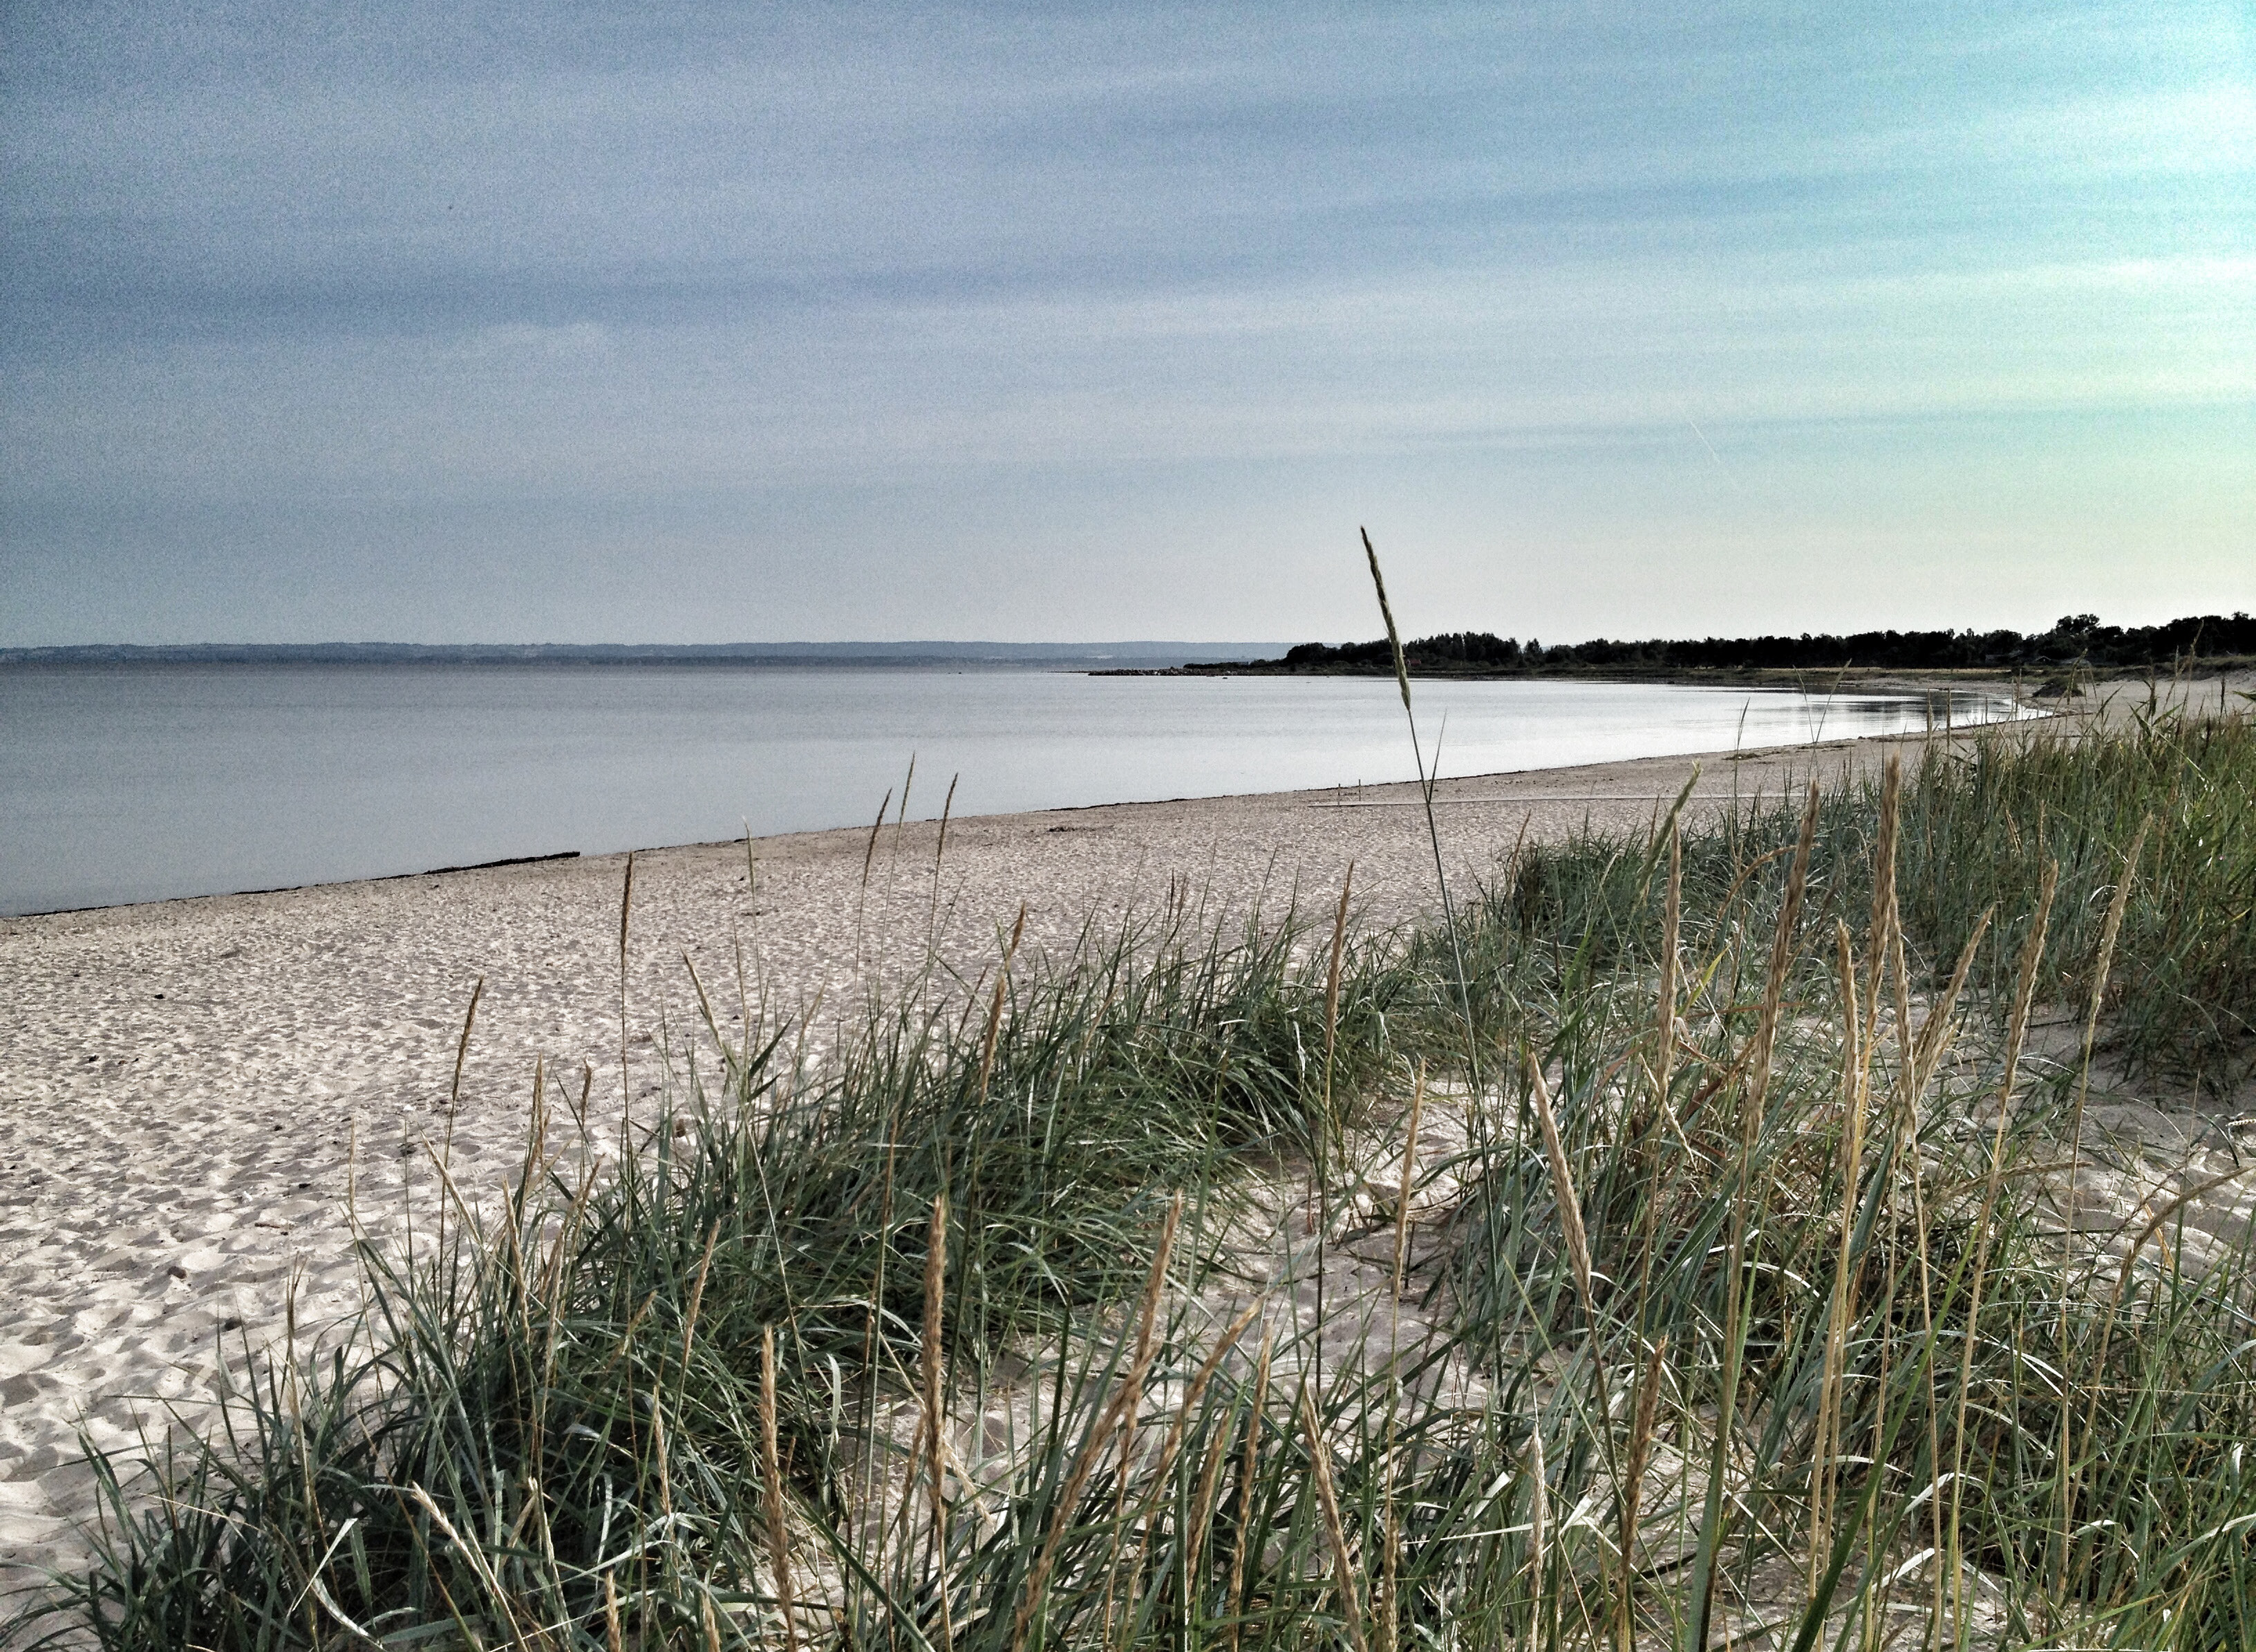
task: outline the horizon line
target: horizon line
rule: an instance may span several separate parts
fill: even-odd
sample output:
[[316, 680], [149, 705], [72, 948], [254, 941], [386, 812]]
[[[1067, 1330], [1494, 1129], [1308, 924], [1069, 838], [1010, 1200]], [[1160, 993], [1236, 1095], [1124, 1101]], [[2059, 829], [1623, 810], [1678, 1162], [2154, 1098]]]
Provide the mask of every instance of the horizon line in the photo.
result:
[[152, 643], [106, 641], [54, 644], [0, 645], [0, 662], [94, 657], [111, 658], [166, 655], [303, 657], [317, 654], [344, 656], [489, 655], [587, 655], [762, 657], [794, 658], [850, 655], [874, 657], [975, 657], [1019, 654], [1222, 654], [1229, 652], [1289, 646], [1280, 639], [1141, 639], [1018, 641], [986, 639], [803, 639], [776, 641], [632, 642], [500, 641], [412, 642], [375, 639], [265, 642], [215, 641]]

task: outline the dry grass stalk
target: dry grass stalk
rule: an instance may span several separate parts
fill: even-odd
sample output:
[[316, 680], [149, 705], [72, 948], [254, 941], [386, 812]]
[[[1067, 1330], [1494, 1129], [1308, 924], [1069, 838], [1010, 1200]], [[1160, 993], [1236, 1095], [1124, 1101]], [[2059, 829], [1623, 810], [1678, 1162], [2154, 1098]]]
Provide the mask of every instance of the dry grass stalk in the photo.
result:
[[1760, 1135], [1788, 972], [1794, 958], [1821, 799], [1819, 787], [1814, 780], [1808, 784], [1797, 839], [1766, 971], [1747, 1086], [1740, 1103], [1740, 1136], [1726, 1248], [1723, 1369], [1694, 1588], [1693, 1639], [1704, 1646], [1712, 1620], [1715, 1572], [1724, 1515], [1726, 1475], [1732, 1462], [1744, 1355], [1747, 1237], [1755, 1199], [1751, 1183], [1754, 1154]]
[[623, 1155], [631, 1143], [624, 1114], [631, 1112], [632, 1095], [628, 1061], [628, 970], [631, 914], [636, 857], [631, 851], [627, 855], [624, 872], [618, 934], [618, 991], [619, 1043], [623, 1103], [622, 1142]]
[[870, 882], [875, 851], [881, 832], [885, 815], [890, 809], [893, 795], [890, 788], [883, 799], [869, 836], [861, 877], [861, 888], [865, 894]]
[[[924, 1287], [924, 1314], [920, 1362], [922, 1382], [923, 1418], [920, 1436], [929, 1472], [929, 1507], [942, 1648], [953, 1645], [948, 1591], [945, 1481], [946, 1453], [946, 1422], [943, 1408], [944, 1370], [943, 1323], [946, 1261], [947, 1197], [943, 1192], [934, 1197], [929, 1224]], [[911, 1476], [913, 1487], [915, 1465], [913, 1457]]]
[[1139, 1309], [1135, 1347], [1130, 1368], [1110, 1401], [1100, 1411], [1054, 1507], [1040, 1551], [1014, 1617], [1012, 1644], [1014, 1652], [1022, 1652], [1033, 1615], [1042, 1599], [1058, 1550], [1088, 1482], [1116, 1430], [1124, 1423], [1132, 1431], [1153, 1352], [1159, 1306], [1164, 1294], [1168, 1266], [1184, 1204], [1180, 1192], [1171, 1200]]
[[1863, 1154], [1867, 1092], [1863, 1082], [1862, 1035], [1852, 944], [1845, 924], [1837, 919], [1837, 959], [1844, 1028], [1840, 1105], [1843, 1119], [1839, 1172], [1843, 1190], [1838, 1244], [1828, 1312], [1827, 1332], [1811, 1464], [1810, 1531], [1806, 1583], [1813, 1596], [1818, 1585], [1818, 1569], [1831, 1541], [1832, 1505], [1837, 1490], [1837, 1459], [1847, 1329], [1854, 1311], [1854, 1274], [1851, 1263]]
[[1322, 1261], [1322, 1246], [1328, 1244], [1331, 1230], [1329, 1159], [1336, 1128], [1333, 1105], [1333, 1077], [1337, 1030], [1338, 1004], [1349, 903], [1352, 886], [1353, 861], [1349, 862], [1337, 903], [1329, 951], [1325, 994], [1325, 1018], [1321, 1118], [1317, 1120], [1312, 1158], [1316, 1185], [1320, 1242], [1317, 1281], [1318, 1317], [1322, 1318], [1325, 1268]]
[[937, 911], [947, 835], [951, 816], [953, 798], [960, 777], [960, 773], [952, 776], [938, 825], [927, 923], [927, 950], [934, 946], [936, 937]]
[[1308, 1446], [1314, 1483], [1334, 1564], [1336, 1583], [1350, 1639], [1357, 1652], [1366, 1652], [1363, 1611], [1356, 1585], [1356, 1567], [1342, 1520], [1330, 1467], [1330, 1449], [1323, 1433], [1310, 1386], [1302, 1387], [1301, 1397], [1301, 1423]]
[[1399, 1304], [1406, 1261], [1411, 1202], [1416, 1177], [1418, 1142], [1426, 1088], [1427, 1063], [1421, 1060], [1414, 1084], [1414, 1095], [1407, 1121], [1400, 1176], [1398, 1189], [1390, 1296], [1395, 1336], [1399, 1337]]
[[467, 1009], [454, 1065], [448, 1100], [450, 1112], [458, 1103], [468, 1048], [483, 992], [485, 978], [482, 974], [476, 982]]
[[1542, 1638], [1543, 1606], [1548, 1514], [1547, 1473], [1542, 1437], [1542, 1419], [1540, 1408], [1533, 1419], [1526, 1473], [1530, 1489], [1529, 1546], [1528, 1554], [1531, 1639], [1539, 1644]]
[[476, 1545], [467, 1542], [422, 1486], [412, 1484], [407, 1488], [407, 1495], [434, 1524], [454, 1549], [460, 1553], [502, 1614], [512, 1641], [521, 1648], [527, 1645], [524, 1632], [510, 1606], [510, 1595], [502, 1586], [483, 1551]]
[[[1135, 1516], [1140, 1529], [1136, 1554], [1129, 1571], [1129, 1599], [1132, 1601], [1137, 1583], [1144, 1575], [1155, 1528], [1153, 1516], [1169, 1489], [1168, 1479], [1188, 1427], [1207, 1387], [1226, 1356], [1260, 1311], [1258, 1303], [1246, 1309], [1225, 1330], [1185, 1393], [1149, 1478], [1151, 1486]], [[1129, 1463], [1128, 1436], [1124, 1435], [1120, 1495], [1116, 1500], [1116, 1544], [1124, 1509]], [[1121, 1620], [1122, 1647], [1125, 1647], [1134, 1622], [1132, 1613]], [[1217, 1468], [1223, 1436], [1217, 1435], [1215, 1447], [1209, 1453], [1209, 1469]], [[1108, 1581], [1106, 1641], [1110, 1642], [1110, 1585]], [[1185, 1564], [1186, 1578], [1195, 1571], [1195, 1551]], [[1186, 1538], [1195, 1551], [1197, 1526]]]
[[1022, 901], [998, 970], [985, 1027], [976, 1088], [978, 1098], [983, 1101], [987, 1098], [1008, 990], [1011, 967], [1023, 936], [1027, 914], [1026, 905]]
[[1323, 1077], [1323, 1095], [1327, 1128], [1331, 1116], [1332, 1081], [1338, 1020], [1338, 1007], [1347, 921], [1355, 862], [1349, 861], [1335, 914], [1335, 926], [1330, 944], [1325, 995], [1325, 1037]]
[[1596, 1316], [1590, 1255], [1580, 1206], [1550, 1096], [1538, 1061], [1531, 1051], [1526, 1063], [1533, 1103], [1544, 1140], [1547, 1158], [1563, 1234], [1577, 1288], [1587, 1315]]
[[1399, 1652], [1400, 1631], [1399, 1605], [1399, 1529], [1390, 1479], [1384, 1510], [1383, 1548], [1377, 1609], [1382, 1652]]
[[[1918, 1100], [1948, 1044], [1952, 1019], [1971, 963], [1995, 914], [1994, 904], [1982, 914], [1960, 956], [1942, 998], [1930, 1012], [1912, 1060], [1913, 1074], [1903, 1092], [1906, 1157], [1909, 1166], [1915, 1241], [1920, 1278], [1922, 1332], [1928, 1348], [1935, 1347], [1932, 1272], [1917, 1112]], [[1947, 1553], [1942, 1486], [1936, 1478], [1928, 1493], [1930, 1546], [1929, 1634], [1938, 1643], [1944, 1611], [1945, 1579], [1941, 1558]], [[1941, 1475], [1941, 1408], [1935, 1360], [1923, 1360], [1929, 1473]]]
[[1359, 530], [1387, 636], [1391, 644], [1399, 693], [1406, 712], [1412, 710], [1411, 693], [1406, 673], [1406, 661], [1373, 545], [1366, 528]]
[[709, 1269], [718, 1236], [720, 1223], [716, 1218], [709, 1230], [697, 1272], [694, 1280], [684, 1325], [680, 1359], [685, 1382], [695, 1331], [701, 1310]]
[[1258, 1480], [1260, 1439], [1265, 1422], [1273, 1342], [1273, 1331], [1265, 1328], [1257, 1361], [1257, 1366], [1245, 1427], [1245, 1437], [1237, 1485], [1237, 1533], [1232, 1556], [1226, 1606], [1226, 1652], [1236, 1652], [1241, 1636], [1246, 1564], [1252, 1538], [1252, 1506]]
[[1804, 810], [1767, 970], [1743, 1126], [1743, 1139], [1751, 1143], [1759, 1133], [1770, 1079], [1784, 999], [1787, 977], [1797, 950], [1797, 934], [1815, 834], [1821, 798], [1819, 785], [1813, 780], [1808, 785]]
[[[1156, 1350], [1157, 1314], [1160, 1298], [1147, 1285], [1133, 1356], [1134, 1380], [1124, 1387], [1117, 1399], [1123, 1411], [1117, 1428], [1118, 1449], [1111, 1528], [1107, 1563], [1102, 1642], [1110, 1644], [1119, 1564], [1127, 1525], [1127, 1500], [1139, 1427], [1144, 1378]], [[1175, 1195], [1163, 1233], [1163, 1244], [1171, 1248], [1182, 1203], [1181, 1193]], [[1139, 1568], [1142, 1563], [1140, 1550], [1133, 1566]]]
[[1480, 1086], [1480, 1048], [1456, 909], [1445, 867], [1435, 807], [1435, 785], [1438, 773], [1428, 773], [1417, 730], [1403, 644], [1391, 607], [1376, 552], [1367, 529], [1360, 529], [1360, 536], [1385, 625], [1407, 724], [1447, 935], [1449, 941], [1466, 1038], [1467, 1076], [1476, 1093]]
[[1896, 900], [1898, 845], [1900, 830], [1901, 754], [1891, 750], [1884, 765], [1877, 835], [1872, 862], [1873, 894], [1867, 931], [1868, 947], [1863, 997], [1865, 1020], [1860, 1045], [1869, 1054], [1876, 1039], [1886, 957], [1886, 938], [1890, 932]]
[[778, 1444], [775, 1341], [772, 1325], [764, 1328], [761, 1353], [761, 1384], [759, 1405], [768, 1535], [774, 1591], [787, 1652], [797, 1652], [797, 1630], [780, 1461]]
[[[2127, 1248], [2110, 1294], [2106, 1312], [2103, 1317], [2095, 1369], [2104, 1367], [2116, 1317], [2127, 1289], [2138, 1259], [2147, 1244], [2155, 1240], [2161, 1232], [2187, 1205], [2195, 1204], [2214, 1191], [2256, 1172], [2256, 1163], [2240, 1166], [2202, 1180], [2163, 1204], [2143, 1227]], [[2097, 1382], [2091, 1385], [2091, 1406], [2096, 1408], [2100, 1390]], [[2086, 1430], [2087, 1440], [2094, 1430], [2088, 1414]]]
[[1994, 919], [1997, 909], [1994, 903], [1982, 913], [1961, 953], [1943, 992], [1923, 1024], [1914, 1051], [1913, 1080], [1909, 1091], [1914, 1098], [1925, 1091], [1947, 1052], [1954, 1025], [1953, 1018], [1980, 943]]
[[896, 815], [896, 828], [892, 863], [897, 869], [906, 823], [906, 815], [912, 789], [917, 755], [913, 752], [910, 758]]
[[[2083, 1122], [2096, 1048], [2098, 1024], [2112, 968], [2114, 954], [2142, 850], [2153, 822], [2151, 816], [2142, 819], [2124, 857], [2123, 867], [2104, 920], [2083, 1034], [2076, 1097], [2071, 1114], [2069, 1168], [2062, 1225], [2062, 1282], [2058, 1347], [2063, 1377], [2069, 1370], [2070, 1332], [2069, 1293], [2065, 1285], [2071, 1268], [2076, 1232]], [[2062, 1468], [2061, 1546], [2055, 1588], [2064, 1596], [2075, 1534], [2074, 1516], [2079, 1476], [2077, 1461], [2071, 1454], [2070, 1406], [2062, 1405], [2059, 1447]], [[2092, 1374], [2095, 1394], [2099, 1373], [2095, 1366]]]
[[[1657, 1045], [1652, 1070], [1653, 1086], [1652, 1111], [1638, 1122], [1634, 1168], [1639, 1175], [1647, 1174], [1653, 1161], [1643, 1138], [1656, 1122], [1666, 1124], [1681, 1145], [1688, 1145], [1670, 1098], [1675, 1055], [1682, 887], [1682, 854], [1679, 817], [1682, 798], [1667, 821], [1668, 870], [1665, 893], [1661, 942], [1661, 970], [1657, 1013]], [[1660, 1189], [1650, 1189], [1646, 1195], [1639, 1241], [1637, 1323], [1641, 1329], [1648, 1324], [1652, 1282], [1664, 1197]]]
[[1259, 1303], [1245, 1308], [1223, 1331], [1185, 1391], [1174, 1420], [1165, 1439], [1153, 1476], [1153, 1485], [1139, 1517], [1148, 1517], [1165, 1492], [1165, 1481], [1207, 1388], [1228, 1354], [1259, 1315]]
[[1186, 1573], [1196, 1577], [1202, 1550], [1210, 1530], [1219, 1491], [1220, 1474], [1232, 1435], [1227, 1428], [1215, 1429], [1202, 1468], [1193, 1504], [1195, 1514], [1186, 1541], [1187, 1553]]
[[1998, 1094], [1998, 1118], [1992, 1136], [1981, 1206], [1978, 1212], [1967, 1325], [1963, 1339], [1953, 1431], [1949, 1563], [1947, 1567], [1952, 1594], [1951, 1615], [1954, 1625], [1963, 1624], [1963, 1579], [1957, 1553], [1973, 1357], [1978, 1344], [1997, 1204], [2003, 1180], [2005, 1142], [2020, 1060], [2022, 1053], [2060, 872], [2057, 862], [2048, 859], [2042, 871], [2035, 914], [2020, 957]]
[[532, 1259], [525, 1253], [521, 1233], [538, 1177], [546, 1168], [546, 1140], [549, 1123], [545, 1060], [536, 1055], [527, 1145], [520, 1164], [517, 1183], [508, 1197], [508, 1218], [502, 1230], [511, 1254], [512, 1287], [526, 1339], [531, 1340]]
[[[1399, 1635], [1397, 1581], [1399, 1558], [1399, 1529], [1394, 1493], [1397, 1416], [1401, 1401], [1399, 1366], [1394, 1369], [1394, 1400], [1387, 1416], [1383, 1487], [1384, 1528], [1380, 1591], [1378, 1609], [1384, 1652], [1398, 1652]], [[1412, 1104], [1407, 1121], [1395, 1213], [1395, 1229], [1390, 1288], [1390, 1359], [1399, 1359], [1400, 1303], [1406, 1258], [1411, 1202], [1416, 1177], [1418, 1142], [1426, 1085], [1427, 1064], [1421, 1058], [1416, 1071]]]
[[1660, 953], [1661, 971], [1658, 1005], [1658, 1044], [1654, 1069], [1657, 1104], [1666, 1110], [1675, 1052], [1675, 1026], [1680, 981], [1680, 941], [1682, 885], [1681, 844], [1678, 821], [1673, 814], [1668, 822], [1668, 872], [1665, 897]]
[[1620, 1561], [1619, 1594], [1617, 1606], [1619, 1642], [1622, 1652], [1633, 1652], [1635, 1639], [1634, 1615], [1635, 1567], [1643, 1486], [1655, 1429], [1658, 1399], [1665, 1371], [1668, 1338], [1665, 1333], [1653, 1343], [1636, 1394], [1620, 1508], [1618, 1543]]
[[[706, 989], [689, 954], [685, 950], [680, 954], [699, 1003], [701, 1016], [723, 1056], [725, 1070], [733, 1075], [741, 1064], [738, 1054], [731, 1048], [717, 1021]], [[751, 1034], [750, 1017], [744, 1016], [744, 1022], [748, 1046]], [[742, 998], [740, 979], [740, 1003]]]

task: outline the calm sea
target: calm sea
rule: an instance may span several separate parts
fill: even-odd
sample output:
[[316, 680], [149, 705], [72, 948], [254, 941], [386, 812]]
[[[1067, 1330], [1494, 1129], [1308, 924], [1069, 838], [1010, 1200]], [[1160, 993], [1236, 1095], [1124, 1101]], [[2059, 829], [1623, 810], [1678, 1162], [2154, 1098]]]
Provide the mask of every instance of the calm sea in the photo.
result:
[[[1414, 771], [1394, 684], [1376, 680], [1107, 677], [1034, 668], [137, 666], [0, 668], [0, 912], [14, 914], [345, 879], [566, 851], [597, 851], [867, 822], [916, 759], [910, 816], [936, 817], [953, 774], [960, 814], [1406, 780]], [[1514, 681], [1418, 684], [1421, 731], [1449, 776], [1837, 738], [1922, 726], [1928, 714], [1918, 700], [1632, 684]], [[1953, 710], [1960, 722], [2011, 714], [2010, 703], [1968, 695]]]

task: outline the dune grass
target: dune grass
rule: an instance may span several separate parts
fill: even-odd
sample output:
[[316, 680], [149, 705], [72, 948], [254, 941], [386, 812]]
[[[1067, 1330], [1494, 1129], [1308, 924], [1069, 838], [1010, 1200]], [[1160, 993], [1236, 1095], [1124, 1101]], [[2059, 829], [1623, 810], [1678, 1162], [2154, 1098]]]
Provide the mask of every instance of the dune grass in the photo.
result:
[[[2029, 1052], [2033, 1015], [2088, 1015], [2101, 1055], [2172, 1081], [2216, 1086], [2246, 1070], [2256, 978], [2249, 914], [2256, 739], [2245, 720], [2161, 719], [2072, 744], [2009, 731], [1934, 752], [1905, 778], [1524, 851], [1431, 928], [1366, 937], [1290, 913], [1221, 931], [1168, 912], [1052, 958], [1018, 956], [955, 999], [878, 1004], [833, 1056], [800, 1063], [780, 1026], [731, 1045], [715, 1025], [676, 1053], [663, 1113], [607, 1166], [548, 1151], [540, 1119], [507, 1198], [462, 1202], [415, 1260], [367, 1246], [372, 1308], [358, 1335], [319, 1363], [272, 1360], [223, 1435], [184, 1440], [146, 1474], [97, 1458], [108, 1498], [93, 1562], [28, 1604], [12, 1634], [128, 1647], [1200, 1648], [2217, 1646], [2256, 1645], [2256, 1301], [2245, 1232], [2205, 1252], [2166, 1197], [2123, 1224], [2063, 1224], [2061, 1184], [2099, 1150], [2080, 1139], [2080, 1067]], [[1382, 1287], [1297, 1317], [1244, 1273], [1244, 1210], [1311, 1175], [1318, 1244], [1370, 1256]], [[1399, 1140], [1422, 1068], [1434, 1140], [1404, 1200]], [[1395, 1338], [1395, 1278], [1424, 1330]]]

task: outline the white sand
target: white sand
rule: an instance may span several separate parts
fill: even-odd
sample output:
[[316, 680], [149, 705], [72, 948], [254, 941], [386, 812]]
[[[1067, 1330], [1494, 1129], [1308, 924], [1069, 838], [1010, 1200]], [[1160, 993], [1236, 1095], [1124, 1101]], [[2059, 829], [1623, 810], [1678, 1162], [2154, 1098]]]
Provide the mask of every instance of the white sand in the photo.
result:
[[[444, 1135], [458, 1038], [474, 982], [486, 983], [454, 1118], [456, 1179], [472, 1190], [496, 1187], [520, 1152], [536, 1059], [577, 1079], [589, 1063], [599, 1111], [617, 1119], [620, 1088], [619, 902], [625, 857], [608, 858], [0, 921], [0, 1105], [8, 1121], [0, 1190], [0, 1585], [76, 1551], [70, 1524], [91, 1506], [76, 1430], [113, 1449], [163, 1423], [168, 1402], [193, 1415], [222, 1392], [221, 1335], [230, 1363], [278, 1336], [293, 1279], [300, 1327], [330, 1322], [357, 1303], [346, 1212], [349, 1146], [357, 1140], [358, 1214], [379, 1235], [434, 1209], [431, 1166], [418, 1144]], [[1349, 859], [1366, 922], [1392, 922], [1433, 905], [1434, 863], [1414, 787], [1136, 804], [953, 822], [939, 879], [937, 948], [969, 977], [993, 964], [999, 935], [1026, 902], [1029, 946], [1068, 945], [1085, 918], [1104, 924], [1186, 884], [1219, 915], [1302, 898], [1328, 907]], [[748, 900], [743, 843], [665, 849], [637, 855], [625, 1006], [633, 1088], [655, 1091], [659, 1046], [703, 1037], [682, 955], [692, 957], [726, 1025], [737, 1020], [738, 944], [751, 983], [779, 1007], [849, 1005], [885, 962], [922, 957], [934, 905], [934, 822], [882, 834], [864, 896], [867, 827], [758, 841], [757, 900]], [[1468, 886], [1521, 836], [1555, 837], [1584, 824], [1643, 827], [1701, 760], [1673, 758], [1445, 782], [1439, 818], [1452, 877]], [[1886, 742], [1864, 742], [1704, 759], [1701, 798], [1781, 793], [1811, 775], [1876, 766]]]

